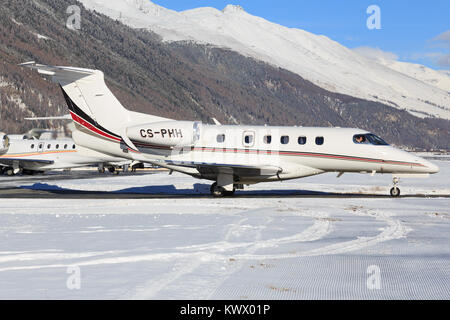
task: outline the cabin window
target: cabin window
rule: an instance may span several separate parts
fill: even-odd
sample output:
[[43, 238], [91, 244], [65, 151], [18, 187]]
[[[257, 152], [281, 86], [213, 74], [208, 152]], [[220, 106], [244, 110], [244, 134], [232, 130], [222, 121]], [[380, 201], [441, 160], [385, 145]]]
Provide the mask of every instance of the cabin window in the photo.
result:
[[77, 147], [75, 146], [77, 145], [73, 144], [72, 149], [75, 149]]
[[51, 144], [48, 144], [47, 147], [47, 149], [50, 149], [51, 148]]
[[324, 143], [324, 137], [316, 137], [315, 141], [316, 145], [323, 145]]
[[64, 149], [67, 149], [68, 145], [66, 143], [64, 146]]
[[253, 143], [253, 136], [251, 135], [246, 135], [244, 139], [245, 143], [245, 144], [249, 145]]
[[56, 146], [56, 149], [59, 149], [59, 144], [56, 144], [55, 148]]
[[298, 137], [298, 144], [301, 145], [305, 145], [307, 141], [307, 138], [305, 136], [302, 136]]
[[272, 136], [271, 135], [268, 135], [264, 136], [263, 140], [265, 144], [271, 144], [272, 138]]
[[220, 134], [218, 135], [217, 136], [217, 141], [218, 143], [222, 143], [225, 142], [225, 134]]
[[39, 149], [42, 149], [43, 148], [43, 144], [39, 144]]
[[31, 149], [34, 149], [35, 145], [33, 143], [31, 146]]
[[289, 136], [282, 136], [280, 140], [281, 142], [281, 144], [288, 144], [289, 142]]

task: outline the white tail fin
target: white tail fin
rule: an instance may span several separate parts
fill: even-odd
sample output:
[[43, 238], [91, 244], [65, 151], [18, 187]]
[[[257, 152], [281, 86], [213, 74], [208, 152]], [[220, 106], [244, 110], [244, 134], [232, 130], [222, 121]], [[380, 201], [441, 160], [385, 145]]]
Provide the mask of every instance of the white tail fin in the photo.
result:
[[39, 73], [52, 76], [53, 81], [59, 83], [74, 121], [84, 126], [93, 127], [110, 135], [119, 139], [125, 127], [142, 123], [150, 123], [160, 121], [171, 120], [169, 119], [133, 112], [125, 109], [105, 84], [103, 71], [70, 67], [49, 66], [37, 64], [34, 62], [28, 62], [20, 65], [32, 69], [36, 69]]

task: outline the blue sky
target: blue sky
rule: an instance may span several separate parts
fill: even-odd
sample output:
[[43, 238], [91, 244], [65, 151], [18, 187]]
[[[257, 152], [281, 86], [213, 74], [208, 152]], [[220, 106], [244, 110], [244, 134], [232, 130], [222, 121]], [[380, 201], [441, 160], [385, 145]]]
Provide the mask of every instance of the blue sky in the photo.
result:
[[[191, 0], [153, 0], [153, 2], [164, 7], [178, 11], [207, 6], [222, 9], [228, 4], [238, 4], [251, 14], [256, 15], [285, 26], [300, 28], [316, 34], [322, 34], [350, 48], [361, 47], [370, 47], [394, 54], [399, 60], [423, 64], [432, 68], [450, 70], [450, 0], [431, 0], [425, 1], [409, 0], [374, 0], [370, 1], [362, 0], [276, 0], [213, 0], [209, 1]], [[366, 23], [370, 15], [365, 12], [370, 5], [377, 5], [381, 12], [381, 30], [368, 30]]]

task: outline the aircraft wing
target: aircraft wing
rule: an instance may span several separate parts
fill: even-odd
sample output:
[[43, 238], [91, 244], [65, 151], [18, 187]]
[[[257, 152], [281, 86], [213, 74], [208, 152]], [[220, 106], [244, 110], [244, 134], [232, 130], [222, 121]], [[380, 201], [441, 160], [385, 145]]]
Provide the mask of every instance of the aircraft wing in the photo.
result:
[[187, 162], [169, 161], [165, 160], [164, 163], [171, 166], [178, 167], [194, 168], [198, 170], [202, 175], [216, 175], [220, 173], [225, 174], [233, 174], [241, 177], [264, 176], [272, 176], [277, 175], [283, 171], [280, 167], [269, 165], [254, 165], [256, 166], [248, 165], [220, 164], [218, 163], [192, 162]]
[[20, 168], [24, 164], [35, 166], [37, 167], [52, 164], [55, 162], [51, 160], [30, 159], [16, 158], [0, 158], [0, 166], [9, 166], [18, 165]]

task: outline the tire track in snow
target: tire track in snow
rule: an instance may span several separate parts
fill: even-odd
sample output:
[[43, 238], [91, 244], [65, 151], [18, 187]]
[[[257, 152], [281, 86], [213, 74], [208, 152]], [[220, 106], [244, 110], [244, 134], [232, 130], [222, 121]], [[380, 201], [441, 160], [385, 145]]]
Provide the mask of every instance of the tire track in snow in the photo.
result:
[[169, 285], [183, 276], [196, 270], [202, 263], [202, 256], [197, 254], [190, 258], [193, 259], [186, 259], [184, 258], [179, 260], [172, 269], [173, 270], [161, 276], [156, 279], [152, 279], [144, 284], [143, 287], [139, 286], [133, 289], [134, 293], [129, 296], [124, 296], [123, 299], [140, 300], [146, 300], [154, 298], [158, 293]]
[[284, 259], [300, 257], [324, 255], [340, 254], [353, 251], [359, 250], [369, 246], [373, 246], [382, 242], [398, 239], [406, 237], [408, 233], [412, 231], [412, 229], [405, 226], [397, 219], [392, 218], [393, 214], [389, 214], [385, 212], [359, 213], [354, 212], [352, 213], [361, 216], [369, 216], [387, 223], [387, 227], [383, 228], [381, 233], [372, 237], [358, 237], [357, 239], [338, 243], [310, 250], [288, 254], [255, 255], [247, 255], [245, 254], [233, 256], [237, 259], [255, 260], [278, 259]]
[[271, 247], [276, 247], [283, 244], [299, 242], [315, 241], [321, 239], [331, 231], [331, 221], [320, 219], [315, 219], [313, 225], [312, 225], [300, 233], [285, 237], [263, 240], [259, 240], [251, 242], [235, 242], [223, 241], [211, 243], [182, 247], [176, 247], [176, 249], [196, 252], [199, 251], [211, 251], [219, 253], [242, 248], [253, 248], [254, 250]]
[[[190, 292], [189, 297], [195, 299], [211, 299], [220, 287], [227, 279], [240, 270], [246, 265], [247, 261], [232, 259], [233, 255], [225, 253], [232, 250], [241, 249], [245, 249], [246, 254], [250, 255], [255, 254], [260, 248], [275, 247], [287, 243], [307, 241], [313, 241], [322, 238], [331, 231], [331, 221], [322, 218], [329, 216], [325, 213], [313, 213], [314, 223], [303, 231], [297, 234], [291, 236], [273, 239], [261, 240], [263, 232], [273, 221], [277, 208], [264, 208], [242, 212], [246, 217], [230, 227], [224, 237], [224, 241], [200, 245], [176, 248], [195, 252], [201, 250], [204, 252], [213, 252], [217, 254], [217, 259], [210, 261], [207, 270], [207, 274], [197, 272], [202, 276], [192, 276], [184, 281], [188, 286], [183, 289], [183, 284], [177, 283], [176, 290]], [[252, 237], [252, 241], [242, 242], [230, 242], [247, 235], [248, 230], [254, 231]], [[296, 213], [293, 215], [311, 217], [311, 214], [305, 214], [295, 209], [288, 208], [289, 213]], [[192, 290], [191, 283], [196, 283], [196, 288], [195, 292], [186, 290]], [[257, 226], [252, 226], [251, 220], [257, 219]], [[264, 219], [265, 223], [261, 226], [261, 219]], [[249, 214], [256, 211], [253, 217]]]
[[[331, 231], [331, 223], [323, 218], [329, 215], [325, 213], [313, 214], [297, 213], [295, 215], [315, 218], [314, 223], [309, 227], [300, 233], [285, 237], [265, 240], [260, 240], [256, 239], [261, 237], [261, 231], [266, 227], [260, 225], [252, 230], [259, 230], [255, 241], [241, 242], [235, 242], [225, 241], [243, 233], [248, 228], [244, 223], [248, 218], [241, 219], [228, 230], [224, 241], [186, 247], [176, 247], [177, 252], [133, 255], [113, 257], [106, 257], [84, 261], [53, 264], [20, 266], [11, 266], [0, 268], [0, 272], [6, 271], [39, 269], [48, 268], [64, 268], [72, 265], [83, 266], [87, 266], [143, 262], [150, 261], [170, 261], [182, 259], [190, 259], [196, 255], [200, 257], [199, 261], [209, 261], [213, 260], [226, 261], [234, 256], [226, 253], [228, 251], [245, 248], [247, 255], [254, 254], [258, 249], [270, 247], [275, 247], [284, 244], [296, 242], [314, 241], [323, 237]], [[0, 257], [1, 262], [48, 260], [71, 260], [79, 258], [86, 258], [110, 254], [126, 253], [126, 251], [106, 251], [104, 252], [68, 253], [55, 252], [55, 253], [42, 252], [3, 256]], [[268, 219], [272, 216], [275, 208], [267, 208], [251, 209], [236, 214], [243, 216], [247, 216], [255, 211], [259, 219], [264, 212]], [[296, 209], [287, 208], [285, 211], [296, 212]], [[186, 267], [186, 271], [192, 269], [190, 264]], [[264, 256], [256, 256], [256, 259], [264, 259]], [[178, 270], [175, 272], [179, 273], [182, 271]], [[265, 222], [270, 223], [271, 219]]]
[[[190, 299], [207, 299], [213, 295], [223, 282], [244, 266], [245, 260], [231, 262], [229, 250], [245, 249], [245, 254], [251, 255], [261, 248], [274, 247], [287, 243], [318, 240], [331, 231], [331, 222], [321, 218], [328, 217], [327, 213], [314, 214], [314, 223], [303, 231], [294, 235], [275, 239], [261, 240], [262, 233], [273, 220], [277, 208], [269, 208], [265, 207], [245, 211], [235, 214], [244, 217], [229, 227], [222, 241], [212, 243], [174, 248], [179, 251], [183, 251], [190, 256], [189, 260], [183, 259], [175, 265], [173, 271], [166, 273], [161, 279], [148, 281], [143, 287], [135, 288], [136, 292], [130, 295], [132, 299], [149, 299], [157, 297], [163, 289], [167, 292], [177, 291], [166, 295], [173, 297], [181, 292], [189, 293]], [[298, 213], [296, 209], [287, 209], [296, 215], [311, 217], [311, 214]], [[251, 236], [252, 240], [247, 242], [231, 241]], [[181, 282], [176, 283], [176, 287], [171, 289], [171, 284], [183, 277]], [[202, 268], [208, 271], [193, 273]], [[197, 283], [194, 290], [192, 283]], [[251, 221], [256, 220], [256, 224]], [[262, 219], [264, 223], [260, 224]]]
[[[158, 280], [151, 279], [142, 287], [138, 287], [131, 297], [138, 298], [148, 298], [157, 297], [159, 293], [179, 279], [183, 278], [183, 283], [177, 283], [175, 288], [183, 288], [185, 293], [189, 292], [187, 284], [192, 291], [192, 281], [186, 281], [193, 277], [199, 281], [205, 278], [211, 279], [210, 283], [197, 290], [197, 294], [203, 298], [211, 296], [221, 283], [234, 273], [241, 269], [245, 262], [251, 260], [274, 260], [310, 256], [339, 254], [358, 250], [387, 241], [405, 237], [411, 230], [400, 222], [392, 213], [375, 211], [355, 212], [350, 213], [365, 217], [370, 217], [385, 222], [386, 226], [378, 235], [371, 237], [362, 237], [352, 240], [333, 244], [322, 247], [295, 253], [263, 254], [255, 254], [259, 249], [291, 243], [306, 241], [314, 241], [322, 238], [332, 230], [332, 225], [330, 221], [315, 214], [313, 224], [300, 233], [290, 236], [275, 239], [261, 240], [262, 231], [266, 228], [259, 223], [253, 236], [254, 241], [229, 243], [230, 241], [224, 241], [197, 246], [185, 247], [176, 247], [177, 252], [155, 253], [113, 257], [104, 257], [84, 261], [42, 265], [12, 266], [0, 268], [0, 272], [16, 270], [29, 270], [47, 268], [63, 268], [71, 265], [84, 266], [89, 266], [157, 261], [176, 262], [173, 270]], [[229, 229], [224, 239], [231, 240], [232, 235], [239, 237], [249, 230], [248, 220], [250, 218], [241, 219]], [[265, 221], [267, 225], [274, 217], [272, 208], [257, 209], [258, 221], [262, 220], [262, 212], [266, 214]], [[57, 253], [53, 256], [45, 256], [50, 259], [58, 257], [64, 259], [83, 258], [82, 256], [61, 255]], [[206, 265], [214, 267], [205, 269], [208, 274], [199, 273], [193, 276], [194, 271]], [[229, 254], [230, 250], [245, 249], [245, 253], [235, 254]], [[239, 215], [250, 215], [254, 210], [239, 212]], [[235, 262], [231, 267], [229, 262], [232, 258]], [[302, 216], [312, 216], [303, 212]], [[96, 252], [95, 254], [103, 254], [108, 252]], [[11, 259], [11, 256], [1, 258]], [[31, 257], [26, 255], [21, 258]], [[92, 253], [82, 253], [88, 255]]]
[[[211, 245], [200, 245], [203, 250], [194, 250], [194, 253], [186, 252], [186, 249], [176, 248], [178, 250], [183, 250], [185, 255], [190, 257], [176, 263], [174, 269], [170, 272], [165, 274], [161, 279], [148, 281], [142, 288], [137, 288], [134, 294], [132, 294], [131, 299], [153, 299], [164, 290], [171, 292], [171, 284], [178, 280], [184, 275], [184, 279], [176, 284], [176, 288], [172, 289], [176, 294], [183, 293], [188, 294], [191, 299], [203, 299], [210, 295], [224, 280], [222, 280], [224, 273], [228, 274], [230, 272], [224, 272], [223, 266], [227, 261], [223, 255], [217, 255], [211, 254], [211, 251], [221, 251], [216, 243]], [[228, 240], [242, 236], [249, 227], [254, 231], [256, 230], [257, 237], [260, 237], [260, 232], [265, 227], [252, 228], [248, 225], [243, 224], [249, 220], [249, 217], [245, 217], [233, 224], [227, 231], [223, 239]], [[199, 272], [199, 275], [188, 276], [201, 267], [202, 265], [208, 263], [215, 265], [215, 268], [207, 268], [210, 274]], [[258, 214], [268, 209], [261, 208], [259, 209], [254, 209], [241, 212], [234, 214], [240, 216], [247, 216], [256, 210]], [[213, 272], [213, 276], [209, 277], [209, 281], [203, 281], [204, 278], [209, 276]], [[192, 283], [197, 283], [194, 290]], [[169, 294], [173, 298], [175, 293]], [[228, 243], [226, 241], [218, 243]], [[195, 280], [189, 279], [193, 277]], [[190, 246], [195, 248], [196, 246]]]
[[123, 253], [126, 251], [111, 251], [89, 252], [75, 253], [55, 252], [51, 252], [44, 251], [40, 252], [30, 252], [24, 253], [20, 252], [12, 254], [4, 255], [0, 255], [0, 263], [6, 263], [18, 261], [22, 262], [26, 261], [49, 260], [61, 260], [89, 258], [99, 256], [113, 254]]

